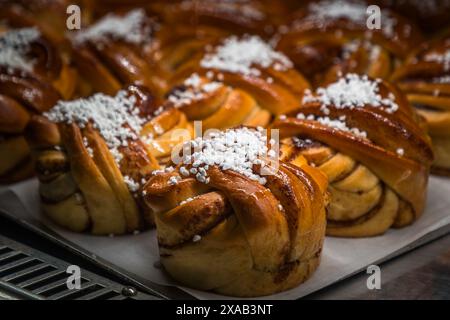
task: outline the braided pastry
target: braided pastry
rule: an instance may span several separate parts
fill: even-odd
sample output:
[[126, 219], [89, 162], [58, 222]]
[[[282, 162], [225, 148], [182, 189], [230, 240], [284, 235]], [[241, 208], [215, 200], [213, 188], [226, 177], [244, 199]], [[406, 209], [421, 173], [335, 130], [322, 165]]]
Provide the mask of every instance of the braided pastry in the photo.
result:
[[340, 73], [344, 74], [349, 73], [366, 74], [371, 77], [386, 79], [390, 75], [395, 64], [406, 56], [422, 39], [420, 30], [406, 19], [388, 9], [382, 9], [381, 24], [381, 29], [369, 30], [366, 24], [368, 19], [367, 10], [369, 4], [363, 1], [347, 0], [324, 0], [310, 3], [293, 14], [288, 24], [281, 26], [277, 38], [277, 48], [288, 55], [303, 74], [312, 82], [317, 85], [334, 81]]
[[74, 61], [83, 79], [81, 93], [83, 95], [88, 95], [97, 92], [113, 95], [122, 87], [132, 84], [146, 87], [159, 96], [165, 92], [165, 80], [159, 76], [158, 68], [153, 62], [154, 52], [158, 46], [158, 42], [155, 37], [155, 33], [158, 28], [156, 21], [147, 16], [144, 10], [136, 9], [121, 15], [109, 14], [88, 27], [76, 32], [72, 37], [73, 48], [72, 53]]
[[[162, 265], [173, 277], [182, 283], [191, 287], [236, 296], [261, 296], [292, 288], [307, 279], [319, 264], [321, 250], [325, 229], [324, 195], [326, 191], [326, 179], [322, 173], [303, 162], [300, 167], [281, 161], [276, 169], [268, 159], [277, 154], [274, 150], [268, 151], [268, 142], [263, 130], [244, 128], [215, 133], [204, 139], [198, 138], [186, 144], [187, 150], [194, 149], [192, 154], [182, 156], [176, 167], [157, 174], [148, 181], [144, 188], [144, 200], [154, 210]], [[267, 175], [263, 175], [263, 168], [268, 169]]]
[[40, 184], [40, 193], [44, 212], [57, 224], [74, 231], [80, 232], [84, 231], [96, 234], [120, 234], [142, 229], [153, 224], [153, 216], [151, 211], [140, 203], [139, 198], [141, 184], [148, 178], [152, 171], [159, 167], [151, 149], [147, 144], [153, 141], [152, 133], [158, 132], [163, 136], [167, 127], [167, 119], [175, 120], [185, 116], [176, 109], [161, 110], [155, 118], [154, 113], [157, 106], [153, 98], [144, 87], [129, 86], [126, 90], [119, 91], [115, 97], [97, 94], [87, 99], [82, 99], [66, 102], [60, 102], [43, 116], [33, 117], [27, 129], [27, 140], [32, 148], [36, 163], [36, 169]]
[[280, 20], [287, 12], [287, 7], [283, 2], [277, 1], [264, 1], [252, 0], [230, 1], [200, 0], [177, 0], [168, 5], [166, 1], [157, 1], [149, 5], [149, 8], [161, 17], [163, 21], [169, 25], [183, 24], [185, 27], [192, 28], [204, 27], [206, 26], [226, 30], [228, 34], [248, 34], [270, 35], [275, 29], [275, 25], [279, 24]]
[[436, 40], [426, 43], [418, 50], [409, 57], [405, 64], [396, 70], [392, 77], [392, 81], [396, 82], [406, 95], [411, 104], [415, 106], [417, 110], [427, 121], [429, 133], [432, 139], [435, 156], [435, 160], [433, 170], [437, 173], [450, 175], [450, 31], [447, 35]]
[[[218, 99], [222, 93], [222, 101], [213, 101], [216, 105], [210, 106], [212, 110], [204, 109], [203, 105], [210, 102], [201, 103], [200, 107], [190, 106], [191, 102], [187, 101], [188, 106], [183, 108], [185, 110], [189, 109], [199, 113], [212, 111], [224, 113], [227, 108], [240, 113], [232, 115], [227, 111], [228, 115], [220, 117], [229, 117], [230, 123], [223, 125], [218, 124], [219, 128], [229, 127], [235, 124], [241, 124], [253, 117], [252, 113], [256, 113], [257, 119], [262, 112], [264, 120], [260, 124], [266, 125], [271, 115], [277, 115], [288, 112], [296, 108], [305, 89], [309, 88], [309, 83], [294, 69], [291, 61], [280, 52], [276, 51], [268, 44], [257, 36], [245, 36], [241, 37], [231, 36], [214, 45], [205, 46], [202, 50], [191, 55], [183, 61], [178, 63], [170, 82], [175, 88], [175, 95], [179, 94], [184, 102], [183, 97], [188, 97], [194, 95], [193, 104], [197, 103], [195, 92], [188, 88], [190, 81], [186, 87], [186, 80], [193, 75], [201, 78], [200, 82], [208, 82], [209, 88], [214, 87], [220, 88], [213, 97]], [[235, 106], [230, 106], [227, 100], [223, 100], [225, 97], [241, 100]], [[193, 119], [198, 120], [210, 115], [193, 116], [191, 112], [186, 111]], [[237, 110], [242, 104], [247, 104], [246, 109]], [[175, 102], [181, 100], [174, 97]], [[210, 95], [206, 95], [207, 100]]]
[[76, 81], [76, 74], [73, 69], [69, 67], [54, 45], [35, 28], [6, 29], [4, 25], [5, 30], [0, 27], [0, 151], [2, 155], [0, 159], [0, 182], [12, 182], [21, 180], [32, 175], [32, 165], [30, 159], [29, 149], [23, 136], [23, 132], [29, 120], [31, 115], [43, 112], [50, 108], [61, 98], [69, 98], [75, 89]]
[[391, 85], [380, 80], [373, 81], [364, 76], [350, 74], [325, 88], [318, 88], [315, 94], [307, 93], [299, 110], [286, 116], [282, 116], [272, 126], [280, 130], [280, 136], [282, 140], [281, 159], [295, 164], [299, 156], [306, 158], [310, 164], [319, 168], [328, 176], [331, 201], [327, 209], [327, 235], [353, 237], [373, 236], [381, 234], [391, 227], [402, 227], [410, 224], [420, 217], [424, 209], [429, 169], [433, 156], [428, 137], [417, 122], [417, 118], [404, 97]]

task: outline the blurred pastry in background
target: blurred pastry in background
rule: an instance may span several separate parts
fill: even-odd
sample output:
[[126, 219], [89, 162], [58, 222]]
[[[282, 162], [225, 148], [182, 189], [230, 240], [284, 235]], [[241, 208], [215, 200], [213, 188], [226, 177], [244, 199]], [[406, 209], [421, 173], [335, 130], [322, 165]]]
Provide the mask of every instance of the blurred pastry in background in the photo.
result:
[[425, 43], [412, 53], [403, 66], [397, 69], [392, 76], [392, 81], [396, 82], [400, 88], [406, 95], [411, 104], [415, 107], [418, 113], [426, 119], [429, 133], [432, 139], [435, 156], [435, 161], [433, 165], [433, 171], [439, 174], [450, 175], [450, 30], [447, 30], [446, 34], [435, 39]]
[[67, 99], [73, 95], [77, 81], [76, 72], [70, 66], [55, 44], [43, 35], [37, 27], [13, 28], [8, 25], [2, 25], [0, 29], [0, 151], [2, 155], [0, 161], [0, 182], [5, 183], [15, 182], [32, 176], [33, 170], [29, 148], [23, 135], [25, 129], [32, 115], [39, 114], [48, 110], [60, 99]]

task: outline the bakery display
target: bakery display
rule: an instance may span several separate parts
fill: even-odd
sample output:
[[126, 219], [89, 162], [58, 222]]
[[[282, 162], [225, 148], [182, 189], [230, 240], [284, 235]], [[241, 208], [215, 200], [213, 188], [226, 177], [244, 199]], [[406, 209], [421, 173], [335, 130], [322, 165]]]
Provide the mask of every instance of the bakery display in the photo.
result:
[[[0, 183], [18, 182], [37, 174], [42, 211], [53, 224], [70, 231], [90, 235], [128, 235], [155, 228], [163, 268], [182, 285], [225, 295], [244, 297], [264, 296], [296, 287], [308, 279], [319, 265], [324, 236], [358, 238], [382, 235], [390, 229], [410, 226], [424, 213], [429, 172], [450, 175], [450, 29], [443, 29], [447, 2], [434, 3], [425, 12], [417, 1], [373, 1], [380, 6], [380, 28], [368, 28], [370, 2], [363, 0], [278, 1], [250, 0], [217, 1], [207, 0], [97, 0], [93, 1], [39, 0], [0, 1]], [[67, 5], [81, 6], [81, 30], [69, 30]], [[437, 20], [424, 26], [426, 16]]]
[[306, 94], [299, 109], [291, 114], [281, 116], [272, 126], [280, 130], [281, 148], [281, 159], [295, 164], [297, 156], [305, 157], [309, 163], [323, 171], [328, 177], [331, 202], [327, 209], [327, 235], [351, 237], [361, 237], [379, 235], [391, 227], [402, 227], [410, 224], [420, 217], [424, 210], [429, 170], [433, 156], [428, 137], [421, 128], [420, 120], [414, 112], [403, 95], [391, 85], [378, 79], [372, 80], [367, 77], [354, 74], [347, 74], [334, 83]]
[[32, 149], [36, 164], [36, 170], [40, 183], [39, 189], [44, 213], [57, 224], [74, 231], [105, 235], [112, 234], [120, 234], [141, 230], [153, 224], [153, 216], [151, 211], [140, 203], [140, 188], [153, 171], [160, 168], [148, 141], [159, 143], [153, 133], [158, 132], [162, 135], [171, 129], [166, 124], [183, 117], [177, 109], [162, 110], [156, 117], [154, 114], [156, 106], [151, 94], [143, 87], [131, 86], [110, 97], [99, 93], [88, 98], [65, 102], [61, 101], [43, 115], [33, 117], [27, 128], [27, 139]]
[[367, 26], [368, 16], [367, 11], [370, 4], [364, 1], [356, 0], [323, 0], [319, 1], [312, 1], [293, 13], [289, 20], [278, 28], [278, 34], [275, 38], [279, 50], [286, 53], [296, 66], [313, 84], [318, 85], [336, 80], [337, 73], [352, 73], [365, 74], [372, 77], [387, 79], [397, 64], [406, 57], [415, 46], [423, 40], [422, 33], [413, 23], [392, 10], [384, 8], [381, 12], [380, 29], [369, 30]]
[[297, 107], [298, 103], [305, 89], [309, 88], [309, 84], [300, 73], [295, 70], [291, 61], [283, 54], [274, 50], [269, 44], [257, 36], [245, 36], [241, 37], [231, 36], [222, 40], [215, 46], [207, 46], [191, 56], [185, 58], [183, 62], [178, 62], [170, 81], [174, 87], [167, 96], [167, 103], [180, 109], [191, 120], [201, 120], [203, 129], [221, 129], [233, 127], [238, 125], [265, 126], [269, 124], [274, 115], [285, 113]]
[[392, 81], [396, 82], [400, 88], [406, 95], [410, 103], [416, 108], [417, 112], [425, 118], [428, 126], [428, 131], [432, 139], [435, 156], [435, 161], [433, 165], [433, 171], [439, 174], [446, 175], [450, 175], [450, 33], [448, 31], [437, 39], [425, 43], [412, 53], [402, 66], [396, 70], [392, 77]]
[[164, 172], [157, 172], [146, 184], [143, 191], [145, 202], [154, 210], [162, 265], [171, 276], [187, 286], [228, 295], [246, 297], [266, 295], [291, 288], [306, 280], [319, 264], [322, 244], [325, 231], [325, 203], [326, 179], [321, 172], [307, 165], [305, 161], [298, 166], [281, 161], [276, 170], [270, 159], [275, 156], [264, 130], [243, 127], [214, 133], [207, 137], [185, 142], [185, 149], [193, 151], [179, 156], [179, 161]]
[[7, 183], [18, 181], [31, 176], [33, 172], [29, 149], [23, 135], [24, 130], [31, 116], [46, 111], [62, 98], [70, 98], [74, 91], [76, 83], [76, 73], [68, 64], [55, 45], [48, 39], [36, 27], [14, 28], [10, 25], [0, 25], [0, 151], [2, 155], [0, 159], [0, 182]]

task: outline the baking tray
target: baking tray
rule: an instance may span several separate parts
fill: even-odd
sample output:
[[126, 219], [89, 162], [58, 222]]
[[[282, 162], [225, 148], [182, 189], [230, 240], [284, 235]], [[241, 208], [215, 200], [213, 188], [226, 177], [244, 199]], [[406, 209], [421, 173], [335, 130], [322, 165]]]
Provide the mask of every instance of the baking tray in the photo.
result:
[[29, 214], [26, 214], [27, 210], [15, 193], [10, 190], [0, 191], [0, 214], [10, 220], [67, 250], [89, 261], [98, 267], [148, 293], [163, 299], [195, 299], [195, 297], [176, 287], [159, 285], [148, 280], [140, 278], [138, 275], [131, 274], [117, 266], [97, 256], [91, 252], [62, 237], [38, 220], [30, 218]]

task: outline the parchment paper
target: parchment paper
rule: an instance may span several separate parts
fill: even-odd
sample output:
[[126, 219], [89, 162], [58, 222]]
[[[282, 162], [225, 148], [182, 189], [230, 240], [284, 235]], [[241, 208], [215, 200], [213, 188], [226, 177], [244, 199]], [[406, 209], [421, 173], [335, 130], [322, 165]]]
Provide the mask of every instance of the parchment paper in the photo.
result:
[[[369, 265], [386, 260], [417, 245], [421, 242], [430, 240], [450, 230], [450, 179], [432, 177], [430, 181], [427, 206], [426, 210], [421, 219], [411, 226], [400, 230], [390, 230], [383, 236], [361, 239], [345, 239], [326, 237], [321, 264], [311, 279], [298, 287], [288, 291], [265, 297], [271, 299], [294, 299], [299, 298], [346, 278], [365, 269]], [[156, 240], [156, 232], [152, 230], [135, 235], [110, 237], [101, 237], [69, 232], [56, 226], [43, 217], [39, 208], [38, 184], [36, 180], [29, 180], [9, 187], [18, 197], [27, 210], [26, 214], [21, 211], [22, 219], [40, 219], [47, 226], [64, 238], [74, 243], [126, 271], [130, 277], [137, 276], [142, 279], [165, 285], [174, 285], [200, 299], [214, 299], [231, 298], [220, 295], [181, 287], [160, 269], [158, 251]], [[4, 199], [0, 204], [0, 208], [7, 207]], [[10, 212], [8, 214], [20, 214]]]

